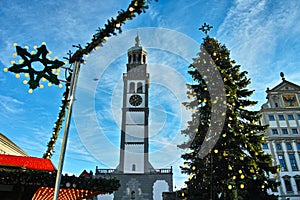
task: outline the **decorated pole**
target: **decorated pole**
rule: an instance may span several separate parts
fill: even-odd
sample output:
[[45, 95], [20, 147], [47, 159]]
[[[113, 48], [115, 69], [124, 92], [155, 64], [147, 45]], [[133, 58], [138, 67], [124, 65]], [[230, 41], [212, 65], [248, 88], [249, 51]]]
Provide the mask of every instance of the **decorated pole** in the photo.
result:
[[64, 133], [62, 144], [59, 161], [57, 174], [56, 177], [55, 188], [54, 193], [53, 200], [57, 200], [58, 198], [60, 186], [62, 172], [65, 154], [67, 143], [68, 134], [70, 125], [72, 111], [73, 103], [75, 99], [75, 93], [77, 81], [79, 73], [81, 58], [80, 60], [76, 60], [74, 64], [74, 69], [73, 69], [71, 81], [70, 86], [70, 91], [68, 97], [69, 104], [68, 104], [67, 108], [68, 110], [66, 118]]

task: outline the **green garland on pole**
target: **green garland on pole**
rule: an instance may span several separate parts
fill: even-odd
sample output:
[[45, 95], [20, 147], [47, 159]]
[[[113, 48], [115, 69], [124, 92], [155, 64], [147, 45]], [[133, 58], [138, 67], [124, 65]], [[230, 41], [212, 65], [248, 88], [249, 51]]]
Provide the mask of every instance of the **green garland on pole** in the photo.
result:
[[[116, 30], [120, 33], [122, 32], [121, 27], [122, 24], [125, 24], [126, 21], [132, 19], [136, 16], [135, 13], [140, 14], [149, 8], [147, 4], [151, 1], [139, 0], [132, 0], [126, 11], [122, 10], [118, 12], [118, 16], [115, 19], [113, 18], [106, 23], [102, 29], [99, 28], [96, 34], [93, 35], [92, 42], [88, 43], [83, 49], [80, 45], [73, 47], [77, 47], [79, 49], [72, 55], [69, 50], [69, 58], [67, 59], [71, 65], [76, 61], [83, 61], [82, 59], [83, 55], [87, 55], [99, 46], [103, 46], [103, 44], [111, 35], [117, 35]], [[51, 159], [54, 152], [54, 147], [58, 137], [60, 131], [62, 127], [62, 125], [66, 112], [67, 107], [69, 102], [67, 98], [69, 93], [69, 86], [71, 75], [70, 71], [70, 75], [67, 79], [66, 86], [66, 90], [63, 95], [62, 104], [60, 107], [60, 111], [59, 113], [53, 129], [52, 136], [49, 141], [47, 145], [47, 151], [43, 154], [43, 158]], [[159, 0], [155, 0], [156, 2]]]
[[[149, 6], [150, 0], [144, 1], [146, 0], [132, 0], [128, 7], [126, 11], [122, 10], [118, 12], [118, 16], [117, 17], [107, 21], [107, 24], [104, 25], [105, 28], [99, 28], [95, 34], [94, 34], [91, 42], [87, 44], [84, 48], [79, 47], [79, 48], [70, 59], [69, 62], [73, 64], [76, 60], [80, 60], [83, 56], [83, 55], [87, 55], [93, 51], [93, 50], [99, 46], [103, 46], [103, 44], [108, 38], [109, 37], [113, 35], [117, 35], [116, 31], [118, 31], [118, 33], [122, 33], [121, 27], [127, 20], [131, 20], [135, 17], [136, 17], [135, 13], [140, 14], [146, 10]], [[155, 0], [156, 2], [159, 0]]]

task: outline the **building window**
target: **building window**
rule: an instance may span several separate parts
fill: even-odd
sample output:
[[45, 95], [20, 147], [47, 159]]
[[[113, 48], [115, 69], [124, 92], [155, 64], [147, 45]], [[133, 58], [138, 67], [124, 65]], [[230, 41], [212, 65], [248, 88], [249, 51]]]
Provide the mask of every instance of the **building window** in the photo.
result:
[[285, 120], [284, 117], [284, 115], [278, 115], [279, 120]]
[[282, 129], [282, 134], [288, 134], [288, 133], [287, 129]]
[[287, 150], [292, 150], [292, 145], [290, 143], [286, 143], [286, 146]]
[[143, 89], [142, 84], [143, 83], [139, 82], [137, 84], [137, 93], [143, 93]]
[[284, 179], [284, 181], [285, 187], [287, 192], [292, 192], [292, 190], [293, 192], [291, 183], [290, 179]]
[[295, 177], [296, 187], [297, 185], [297, 190], [300, 191], [300, 177]]
[[263, 143], [262, 146], [263, 149], [268, 149], [268, 144], [267, 143]]
[[297, 149], [300, 150], [300, 143], [297, 143]]
[[281, 144], [277, 143], [276, 146], [277, 151], [278, 150], [282, 150], [282, 148]]
[[136, 165], [134, 164], [132, 164], [132, 171], [136, 171]]
[[132, 93], [136, 92], [135, 91], [135, 83], [131, 82], [130, 84], [130, 88], [129, 92]]
[[269, 121], [275, 121], [275, 119], [274, 115], [269, 115]]
[[292, 133], [294, 134], [298, 134], [298, 130], [296, 129], [292, 129]]
[[284, 156], [282, 155], [278, 155], [279, 161], [281, 167], [281, 171], [287, 171], [286, 162], [285, 164]]
[[277, 134], [278, 134], [278, 133], [277, 129], [272, 129], [272, 134], [275, 134], [273, 135]]
[[294, 116], [292, 115], [288, 115], [288, 120], [294, 120]]
[[300, 114], [297, 115], [298, 120], [300, 120]]
[[292, 187], [290, 181], [290, 179], [289, 178], [285, 178], [284, 181], [287, 193], [288, 192], [292, 192]]
[[291, 165], [293, 171], [298, 171], [298, 169], [294, 154], [289, 154], [289, 157]]

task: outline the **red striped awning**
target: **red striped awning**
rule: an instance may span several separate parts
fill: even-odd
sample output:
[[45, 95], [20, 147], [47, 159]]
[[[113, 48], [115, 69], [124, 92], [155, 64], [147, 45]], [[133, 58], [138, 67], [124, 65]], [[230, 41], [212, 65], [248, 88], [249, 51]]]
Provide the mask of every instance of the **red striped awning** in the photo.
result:
[[[105, 194], [105, 192], [98, 191], [84, 190], [75, 189], [69, 188], [70, 189], [66, 188], [59, 190], [58, 200], [80, 200], [89, 198], [94, 197], [100, 194]], [[33, 197], [32, 200], [52, 200], [53, 198], [54, 192], [54, 188], [44, 187], [40, 187]]]
[[20, 156], [12, 155], [0, 154], [0, 166], [18, 167], [26, 169], [38, 170], [43, 171], [54, 171], [56, 170], [54, 166], [51, 161], [52, 160], [41, 158], [32, 157], [26, 156]]

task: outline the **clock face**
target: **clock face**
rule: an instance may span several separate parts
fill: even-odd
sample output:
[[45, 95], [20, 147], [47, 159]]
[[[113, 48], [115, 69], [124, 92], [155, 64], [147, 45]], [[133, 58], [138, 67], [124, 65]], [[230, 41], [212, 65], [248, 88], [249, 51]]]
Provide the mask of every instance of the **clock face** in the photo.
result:
[[298, 106], [298, 102], [296, 98], [296, 95], [294, 94], [283, 94], [282, 97], [284, 101], [285, 106], [287, 107], [291, 107]]
[[133, 106], [137, 106], [141, 105], [142, 101], [142, 97], [139, 95], [132, 95], [129, 100], [129, 103]]

